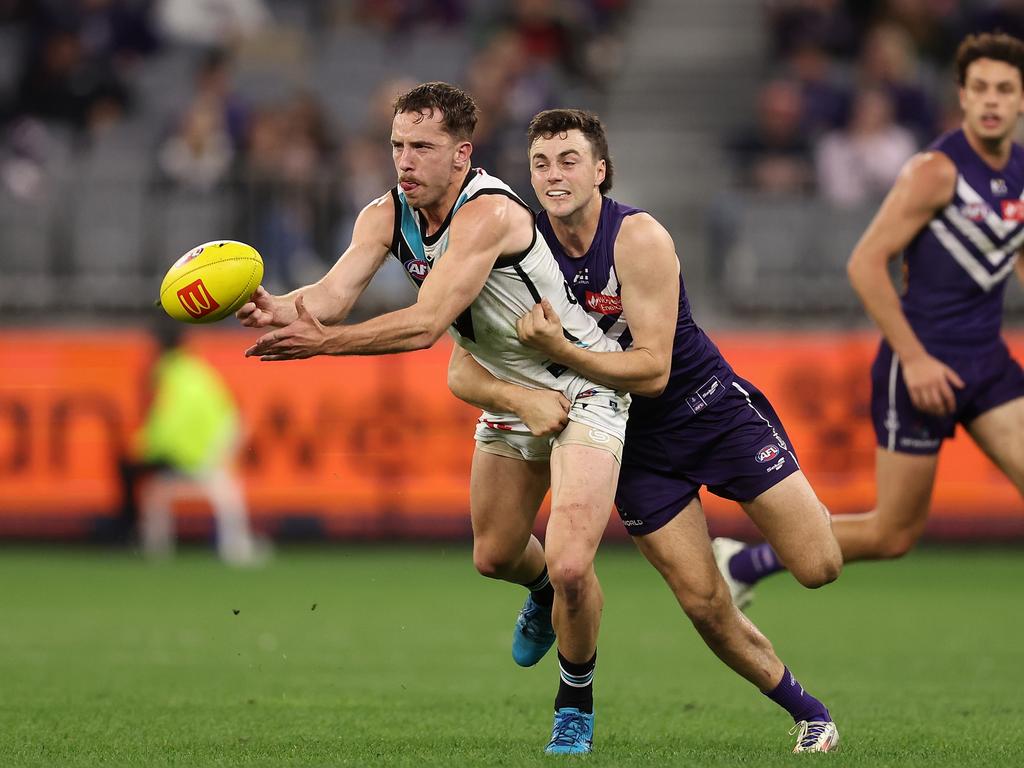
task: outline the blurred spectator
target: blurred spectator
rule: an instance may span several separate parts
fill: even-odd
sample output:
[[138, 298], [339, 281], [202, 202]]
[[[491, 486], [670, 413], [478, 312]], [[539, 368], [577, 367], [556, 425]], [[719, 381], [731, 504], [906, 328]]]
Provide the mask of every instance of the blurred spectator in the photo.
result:
[[272, 289], [286, 291], [323, 271], [324, 261], [333, 257], [333, 234], [339, 214], [340, 197], [333, 172], [335, 149], [330, 128], [319, 104], [311, 94], [300, 94], [283, 108], [268, 108], [257, 112], [251, 124], [247, 149], [244, 178], [249, 188], [248, 220], [246, 226], [257, 249], [273, 257], [268, 261], [265, 282]]
[[244, 141], [248, 109], [245, 103], [232, 89], [231, 57], [224, 49], [214, 48], [205, 53], [197, 68], [194, 83], [197, 100], [203, 100], [222, 112], [222, 122], [234, 148], [240, 148]]
[[936, 101], [930, 94], [927, 86], [931, 85], [923, 75], [914, 51], [911, 38], [904, 29], [893, 24], [879, 24], [871, 29], [867, 35], [858, 65], [858, 80], [861, 87], [879, 87], [887, 91], [893, 103], [895, 120], [912, 131], [919, 142], [929, 141], [935, 134], [938, 122]]
[[818, 145], [816, 162], [819, 189], [828, 201], [841, 206], [852, 206], [879, 199], [891, 187], [903, 165], [917, 147], [911, 132], [893, 122], [892, 106], [887, 94], [879, 89], [863, 89], [856, 94], [851, 122], [848, 130], [831, 132]]
[[1024, 0], [990, 0], [982, 3], [974, 4], [973, 11], [966, 22], [964, 33], [970, 33], [991, 32], [997, 30], [1005, 32], [1019, 38], [1024, 39]]
[[812, 188], [814, 176], [810, 143], [802, 128], [803, 103], [799, 85], [787, 80], [775, 80], [763, 86], [758, 96], [757, 109], [757, 123], [734, 143], [732, 147], [739, 183], [748, 189], [771, 194], [802, 194]]
[[22, 75], [16, 100], [16, 111], [67, 123], [79, 129], [85, 128], [93, 117], [93, 109], [99, 109], [104, 116], [112, 110], [120, 112], [127, 106], [129, 96], [127, 88], [106, 61], [86, 58], [81, 40], [73, 31], [59, 30], [47, 33], [38, 48], [31, 52]]
[[448, 28], [462, 24], [466, 17], [465, 0], [356, 0], [352, 15], [352, 19], [359, 24], [389, 36], [406, 35], [422, 26], [437, 26], [443, 28]]
[[251, 564], [260, 553], [249, 527], [244, 495], [232, 466], [241, 436], [240, 416], [233, 397], [216, 370], [181, 344], [183, 325], [165, 318], [156, 327], [155, 335], [159, 348], [151, 373], [152, 400], [142, 426], [137, 434], [135, 452], [120, 462], [123, 498], [120, 522], [124, 536], [131, 536], [137, 529], [146, 554], [166, 555], [173, 546], [172, 504], [182, 489], [205, 496], [213, 508], [217, 527], [217, 550], [223, 560], [236, 564]]
[[[767, 0], [766, 9], [776, 57], [784, 58], [805, 43], [812, 41], [832, 55], [845, 57], [852, 56], [855, 51], [859, 35], [854, 19], [847, 11], [842, 0]], [[855, 7], [865, 3], [852, 3]]]
[[811, 137], [847, 124], [851, 95], [847, 86], [843, 83], [833, 60], [821, 45], [809, 40], [796, 45], [786, 62], [786, 75], [798, 83], [802, 92], [804, 129]]
[[199, 97], [193, 103], [182, 120], [178, 130], [163, 143], [158, 154], [158, 167], [163, 177], [180, 187], [200, 191], [211, 191], [225, 182], [231, 169], [234, 153], [231, 141], [224, 122], [222, 108], [208, 98]]
[[159, 29], [168, 40], [176, 42], [202, 46], [218, 47], [230, 44], [255, 33], [269, 24], [272, 18], [263, 0], [157, 0], [155, 13]]
[[896, 24], [904, 30], [913, 42], [916, 52], [935, 66], [944, 69], [948, 67], [950, 54], [956, 47], [961, 36], [959, 31], [962, 27], [962, 4], [956, 0], [887, 0], [883, 17], [886, 21]]

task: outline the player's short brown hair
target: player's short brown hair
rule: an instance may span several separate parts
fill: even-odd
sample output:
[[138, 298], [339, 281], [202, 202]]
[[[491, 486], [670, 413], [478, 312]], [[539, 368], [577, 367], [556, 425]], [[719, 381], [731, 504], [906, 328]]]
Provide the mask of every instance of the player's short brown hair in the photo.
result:
[[454, 138], [467, 141], [471, 140], [478, 120], [478, 108], [471, 96], [460, 88], [444, 82], [435, 81], [421, 84], [396, 98], [393, 105], [395, 115], [400, 113], [415, 112], [420, 113], [427, 112], [432, 114], [435, 109], [441, 113], [445, 130]]
[[1014, 36], [1000, 32], [969, 35], [963, 40], [958, 48], [955, 59], [958, 83], [962, 88], [966, 83], [966, 76], [969, 65], [978, 59], [985, 58], [1005, 62], [1017, 68], [1024, 83], [1024, 42]]
[[587, 139], [591, 147], [595, 159], [605, 161], [606, 165], [605, 177], [599, 187], [599, 193], [605, 194], [612, 189], [613, 167], [604, 126], [596, 115], [588, 111], [577, 109], [549, 109], [541, 112], [534, 116], [528, 127], [527, 134], [530, 145], [539, 137], [549, 138], [557, 134], [566, 133], [571, 130], [579, 130]]

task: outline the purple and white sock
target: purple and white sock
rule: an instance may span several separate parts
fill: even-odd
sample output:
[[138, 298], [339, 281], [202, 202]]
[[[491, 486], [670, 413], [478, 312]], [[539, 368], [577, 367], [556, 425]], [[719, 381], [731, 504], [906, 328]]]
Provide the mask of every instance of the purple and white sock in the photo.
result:
[[758, 545], [747, 547], [733, 555], [728, 564], [729, 571], [733, 578], [748, 585], [753, 585], [766, 576], [786, 569], [768, 543], [763, 543]]

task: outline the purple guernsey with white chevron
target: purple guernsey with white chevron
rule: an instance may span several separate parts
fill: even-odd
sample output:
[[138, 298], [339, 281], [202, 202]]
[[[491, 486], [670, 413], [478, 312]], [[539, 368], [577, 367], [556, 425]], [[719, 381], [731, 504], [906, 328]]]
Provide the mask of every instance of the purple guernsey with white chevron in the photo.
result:
[[952, 350], [995, 346], [999, 340], [1007, 278], [1013, 273], [1016, 253], [1024, 243], [1024, 149], [1014, 143], [1009, 161], [1003, 170], [994, 170], [983, 161], [969, 144], [962, 130], [955, 130], [939, 138], [930, 148], [948, 156], [957, 167], [958, 176], [953, 200], [918, 235], [905, 250], [906, 290], [902, 302], [904, 312], [913, 329], [929, 351], [947, 349]]
[[935, 416], [915, 409], [904, 381], [902, 363], [883, 339], [872, 369], [872, 416], [879, 446], [891, 451], [926, 455], [938, 452], [943, 439], [954, 435], [956, 423], [967, 424], [987, 411], [1024, 395], [1024, 372], [1012, 357], [1000, 335], [1006, 286], [1024, 242], [1024, 148], [1013, 143], [1008, 164], [996, 171], [974, 151], [961, 128], [943, 135], [928, 148], [946, 155], [956, 165], [957, 177], [953, 198], [914, 238], [903, 253], [905, 289], [901, 304], [908, 321], [928, 353], [954, 369], [967, 386], [954, 390], [956, 405], [953, 415]]

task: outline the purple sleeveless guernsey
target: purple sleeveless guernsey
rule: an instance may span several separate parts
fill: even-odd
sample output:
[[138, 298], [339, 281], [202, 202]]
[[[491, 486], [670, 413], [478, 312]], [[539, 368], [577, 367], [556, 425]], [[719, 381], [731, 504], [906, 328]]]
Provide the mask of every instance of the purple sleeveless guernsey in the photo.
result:
[[940, 137], [928, 149], [946, 154], [955, 164], [958, 174], [953, 200], [928, 223], [904, 251], [905, 292], [902, 298], [902, 308], [913, 330], [931, 353], [987, 349], [999, 343], [1006, 281], [1014, 269], [1016, 253], [1024, 244], [1024, 149], [1014, 143], [1009, 161], [1002, 170], [994, 170], [984, 162], [969, 144], [962, 130], [955, 130]]
[[[644, 433], [674, 431], [720, 398], [732, 384], [735, 374], [715, 345], [694, 322], [681, 275], [679, 301], [669, 382], [661, 396], [650, 398], [634, 395], [630, 411], [624, 461], [644, 444], [638, 438]], [[538, 228], [550, 247], [575, 298], [595, 319], [606, 336], [617, 341], [624, 350], [632, 345], [632, 336], [622, 306], [620, 294], [621, 286], [615, 269], [614, 254], [615, 241], [624, 218], [643, 211], [603, 197], [600, 217], [595, 237], [586, 254], [579, 258], [568, 257], [555, 235], [546, 212], [540, 212], [537, 221]]]

